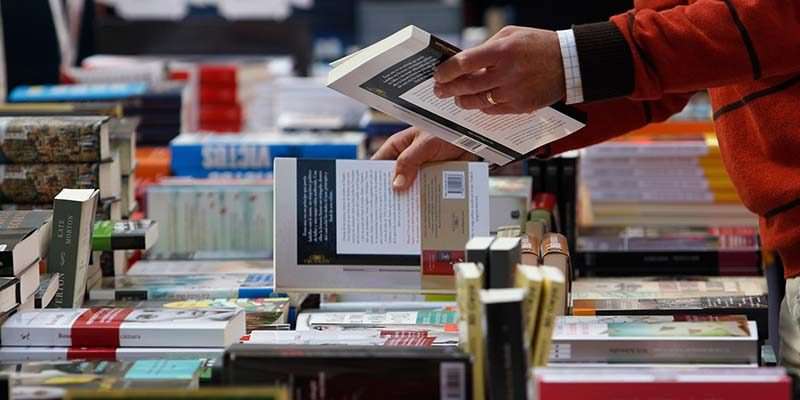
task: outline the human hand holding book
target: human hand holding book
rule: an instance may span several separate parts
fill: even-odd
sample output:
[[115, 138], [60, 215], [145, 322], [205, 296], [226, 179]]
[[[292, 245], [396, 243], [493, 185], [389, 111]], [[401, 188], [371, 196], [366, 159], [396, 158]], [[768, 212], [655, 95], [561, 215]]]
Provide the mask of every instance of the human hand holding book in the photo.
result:
[[440, 65], [460, 53], [459, 49], [414, 26], [409, 26], [381, 41], [333, 63], [327, 86], [418, 128], [406, 131], [386, 144], [377, 157], [382, 159], [395, 157], [401, 160], [394, 186], [401, 189], [406, 188], [413, 182], [416, 167], [425, 161], [466, 158], [469, 152], [491, 163], [503, 165], [529, 157], [537, 150], [582, 128], [584, 124], [571, 116], [577, 114], [568, 109], [547, 107], [537, 109], [527, 108], [523, 114], [490, 115], [477, 109], [466, 109], [458, 104], [453, 97], [439, 97], [434, 91], [436, 80], [434, 74]]

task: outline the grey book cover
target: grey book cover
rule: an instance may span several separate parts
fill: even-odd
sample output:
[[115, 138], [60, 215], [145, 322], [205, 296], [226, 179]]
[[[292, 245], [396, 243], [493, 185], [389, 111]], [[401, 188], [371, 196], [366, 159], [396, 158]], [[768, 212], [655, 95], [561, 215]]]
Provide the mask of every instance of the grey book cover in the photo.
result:
[[494, 289], [514, 287], [513, 277], [515, 268], [521, 261], [521, 242], [520, 238], [497, 238], [492, 244], [490, 249], [489, 288]]

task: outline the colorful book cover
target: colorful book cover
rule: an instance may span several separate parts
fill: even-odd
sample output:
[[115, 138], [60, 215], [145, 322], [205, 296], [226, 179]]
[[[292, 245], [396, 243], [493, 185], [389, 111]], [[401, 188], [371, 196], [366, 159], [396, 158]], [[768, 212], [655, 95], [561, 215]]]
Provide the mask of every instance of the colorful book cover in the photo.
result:
[[104, 278], [101, 288], [91, 290], [89, 296], [90, 300], [173, 300], [227, 298], [263, 298], [272, 296], [274, 284], [272, 273], [242, 275], [230, 274], [181, 276], [122, 276], [110, 278]]
[[0, 201], [8, 203], [35, 204], [41, 204], [52, 203], [56, 195], [64, 188], [100, 188], [105, 192], [114, 188], [101, 187], [100, 183], [105, 180], [103, 174], [110, 174], [110, 170], [105, 169], [111, 164], [88, 163], [73, 163], [69, 164], [18, 164], [0, 165]]
[[322, 159], [356, 159], [364, 155], [364, 136], [360, 133], [336, 134], [252, 134], [236, 135], [184, 134], [176, 138], [170, 143], [172, 172], [176, 176], [203, 178], [214, 177], [247, 177], [251, 178], [271, 176], [273, 168], [273, 158], [280, 157], [313, 158]]
[[92, 246], [93, 250], [105, 251], [122, 250], [147, 250], [152, 247], [158, 238], [158, 225], [156, 221], [150, 220], [138, 220], [110, 221], [107, 220], [95, 222], [92, 236]]
[[81, 101], [94, 101], [115, 100], [138, 96], [145, 94], [148, 88], [147, 84], [143, 83], [116, 83], [112, 84], [84, 84], [64, 85], [18, 86], [12, 90], [8, 98], [10, 102], [58, 102]]

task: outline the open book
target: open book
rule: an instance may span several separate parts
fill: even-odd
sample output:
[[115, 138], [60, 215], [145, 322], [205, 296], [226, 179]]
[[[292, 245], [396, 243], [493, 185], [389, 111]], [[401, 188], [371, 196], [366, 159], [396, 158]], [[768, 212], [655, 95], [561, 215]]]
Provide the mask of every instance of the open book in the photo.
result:
[[409, 26], [385, 39], [358, 52], [332, 63], [333, 70], [329, 74], [327, 86], [405, 122], [420, 128], [479, 156], [489, 162], [502, 165], [527, 157], [538, 148], [564, 137], [584, 127], [580, 121], [552, 108], [544, 108], [529, 114], [507, 115], [489, 115], [477, 110], [464, 110], [457, 106], [453, 98], [439, 99], [433, 92], [434, 81], [433, 76], [436, 66], [461, 50], [414, 26]]

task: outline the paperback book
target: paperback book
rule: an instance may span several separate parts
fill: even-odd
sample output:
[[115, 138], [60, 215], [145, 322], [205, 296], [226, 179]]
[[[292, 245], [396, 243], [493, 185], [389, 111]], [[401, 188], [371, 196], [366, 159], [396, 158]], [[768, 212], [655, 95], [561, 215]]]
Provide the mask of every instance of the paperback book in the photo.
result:
[[68, 117], [0, 117], [0, 130], [4, 134], [0, 138], [0, 164], [60, 163], [76, 162], [89, 163], [102, 161], [111, 157], [109, 134], [106, 117]]
[[0, 363], [19, 363], [69, 361], [83, 360], [90, 361], [109, 361], [130, 362], [142, 360], [154, 360], [158, 359], [179, 360], [218, 359], [224, 355], [224, 347], [199, 347], [191, 348], [169, 347], [120, 347], [116, 348], [100, 347], [32, 347], [4, 346], [0, 349]]
[[101, 198], [115, 198], [120, 195], [121, 185], [121, 177], [116, 160], [106, 162], [92, 163], [23, 164], [14, 164], [0, 165], [0, 201], [7, 203], [32, 204], [42, 204], [51, 203], [62, 188], [73, 188], [80, 189], [99, 188]]
[[128, 347], [225, 347], [237, 341], [245, 333], [245, 313], [239, 309], [217, 310], [165, 309], [149, 308], [138, 309], [122, 308], [93, 308], [89, 309], [48, 309], [15, 313], [0, 328], [3, 346], [18, 347], [105, 347], [109, 348]]
[[96, 221], [92, 233], [92, 249], [96, 251], [135, 250], [148, 250], [154, 245], [158, 238], [158, 225], [156, 221], [150, 220], [139, 220], [107, 221]]
[[208, 275], [223, 274], [250, 274], [271, 273], [273, 268], [272, 261], [268, 260], [151, 260], [139, 260], [129, 270], [127, 274], [130, 276], [155, 276], [153, 275], [176, 276]]
[[110, 278], [103, 278], [102, 286], [89, 292], [89, 300], [187, 300], [225, 298], [264, 298], [272, 296], [274, 284], [272, 272], [253, 274], [229, 274], [178, 276], [121, 276]]
[[294, 291], [340, 292], [345, 291], [455, 293], [453, 264], [464, 260], [466, 243], [471, 237], [488, 235], [488, 167], [486, 163], [452, 162], [428, 164], [421, 169], [415, 182], [407, 192], [399, 193], [392, 189], [395, 161], [280, 159], [276, 160], [275, 191], [276, 198], [275, 225], [281, 227], [281, 235], [275, 235], [276, 287], [281, 290]]
[[433, 75], [437, 66], [461, 50], [415, 26], [408, 26], [385, 39], [331, 64], [333, 68], [328, 76], [328, 87], [454, 144], [481, 157], [491, 163], [502, 165], [525, 158], [537, 149], [581, 129], [584, 124], [564, 113], [575, 114], [561, 106], [560, 111], [547, 107], [528, 114], [495, 116], [490, 116], [478, 110], [465, 110], [457, 106], [453, 98], [440, 99], [435, 96], [433, 90], [434, 82]]

